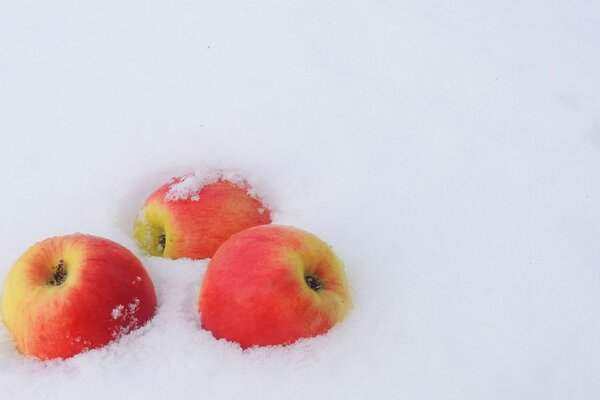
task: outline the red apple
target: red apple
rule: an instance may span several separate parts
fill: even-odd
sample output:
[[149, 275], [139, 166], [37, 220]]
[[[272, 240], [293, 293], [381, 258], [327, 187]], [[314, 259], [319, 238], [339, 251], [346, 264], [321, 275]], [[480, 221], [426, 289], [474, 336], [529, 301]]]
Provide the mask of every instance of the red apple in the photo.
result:
[[343, 264], [328, 245], [314, 235], [292, 227], [271, 225], [250, 228], [234, 235], [218, 249], [208, 266], [202, 285], [198, 305], [202, 326], [216, 337], [239, 343], [243, 347], [289, 344], [299, 339], [323, 334], [345, 317], [351, 303]]
[[146, 201], [135, 224], [135, 237], [140, 247], [151, 255], [175, 259], [180, 258], [202, 259], [211, 257], [220, 245], [232, 235], [247, 228], [271, 222], [269, 209], [252, 193], [249, 184], [243, 180], [228, 180], [220, 176], [212, 180], [204, 180], [195, 175], [176, 178], [157, 189]]
[[154, 315], [157, 303], [153, 283], [141, 263], [130, 251], [118, 244], [107, 239], [81, 234], [50, 238], [33, 245], [16, 261], [9, 273], [5, 283], [2, 301], [2, 319], [12, 334], [18, 350], [24, 354], [32, 355], [40, 359], [67, 358], [84, 351], [100, 347], [145, 324]]

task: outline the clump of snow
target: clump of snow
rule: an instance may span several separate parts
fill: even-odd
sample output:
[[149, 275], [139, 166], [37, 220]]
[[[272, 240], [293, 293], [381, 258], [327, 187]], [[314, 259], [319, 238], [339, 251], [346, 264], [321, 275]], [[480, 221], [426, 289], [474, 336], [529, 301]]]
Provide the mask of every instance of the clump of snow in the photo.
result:
[[128, 308], [128, 312], [131, 314], [135, 313], [138, 309], [140, 304], [140, 301], [138, 297], [134, 298], [133, 302], [128, 304], [127, 306]]
[[185, 175], [178, 180], [170, 182], [169, 189], [164, 197], [166, 201], [188, 200], [197, 201], [200, 199], [200, 192], [203, 187], [207, 185], [221, 180], [229, 182], [242, 189], [246, 189], [249, 195], [258, 199], [258, 194], [254, 191], [253, 186], [248, 183], [246, 179], [239, 172], [219, 170], [210, 170], [200, 169]]
[[126, 308], [122, 305], [118, 305], [112, 310], [111, 314], [113, 318], [113, 319], [117, 319], [123, 315], [123, 310]]

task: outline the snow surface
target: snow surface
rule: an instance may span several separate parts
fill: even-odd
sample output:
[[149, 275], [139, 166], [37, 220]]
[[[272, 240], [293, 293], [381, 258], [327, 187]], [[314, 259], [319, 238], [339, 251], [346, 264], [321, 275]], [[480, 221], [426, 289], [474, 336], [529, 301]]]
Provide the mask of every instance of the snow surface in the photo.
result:
[[195, 305], [206, 262], [141, 257], [155, 283], [160, 307], [152, 322], [108, 347], [65, 360], [42, 363], [16, 353], [6, 328], [0, 328], [0, 399], [243, 399], [595, 399], [600, 397], [600, 5], [594, 1], [451, 2], [447, 1], [255, 1], [48, 1], [0, 0], [0, 164], [2, 172], [0, 276], [4, 277], [15, 259], [34, 242], [55, 235], [82, 232], [107, 237], [137, 252], [130, 232], [140, 204], [153, 189], [173, 177], [203, 166], [241, 171], [273, 205], [275, 221], [311, 231], [330, 243], [346, 264], [355, 305], [344, 322], [327, 335], [284, 347], [242, 350], [199, 329]]

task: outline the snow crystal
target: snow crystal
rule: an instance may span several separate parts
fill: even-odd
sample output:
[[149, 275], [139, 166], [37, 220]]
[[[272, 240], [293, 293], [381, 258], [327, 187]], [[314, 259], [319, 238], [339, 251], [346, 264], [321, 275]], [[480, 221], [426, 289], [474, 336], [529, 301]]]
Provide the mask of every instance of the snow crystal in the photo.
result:
[[128, 304], [128, 312], [131, 314], [136, 312], [139, 307], [140, 303], [140, 302], [139, 298], [134, 298], [134, 302]]
[[132, 302], [127, 304], [126, 306], [122, 305], [119, 305], [112, 310], [112, 315], [113, 319], [120, 319], [123, 324], [119, 325], [112, 333], [112, 337], [116, 339], [121, 337], [129, 332], [138, 326], [139, 319], [135, 315], [139, 308], [140, 304], [140, 298], [135, 297]]
[[123, 315], [123, 312], [125, 308], [123, 305], [118, 305], [112, 310], [111, 314], [113, 318], [113, 319], [117, 319]]
[[111, 314], [114, 320], [123, 317], [134, 314], [139, 308], [140, 302], [139, 298], [135, 297], [131, 303], [127, 304], [127, 307], [121, 304], [117, 306], [112, 310]]

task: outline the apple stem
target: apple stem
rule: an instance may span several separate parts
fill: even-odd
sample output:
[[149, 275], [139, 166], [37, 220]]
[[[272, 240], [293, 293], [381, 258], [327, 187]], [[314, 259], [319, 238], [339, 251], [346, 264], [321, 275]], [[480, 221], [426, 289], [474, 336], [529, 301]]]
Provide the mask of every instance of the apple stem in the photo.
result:
[[304, 277], [307, 284], [312, 290], [316, 291], [322, 288], [323, 286], [323, 282], [319, 279], [318, 278], [313, 276], [308, 275]]
[[50, 279], [48, 283], [53, 286], [58, 286], [62, 284], [66, 279], [67, 274], [65, 268], [65, 264], [63, 259], [61, 259], [56, 267], [56, 271], [52, 273], [52, 278]]

